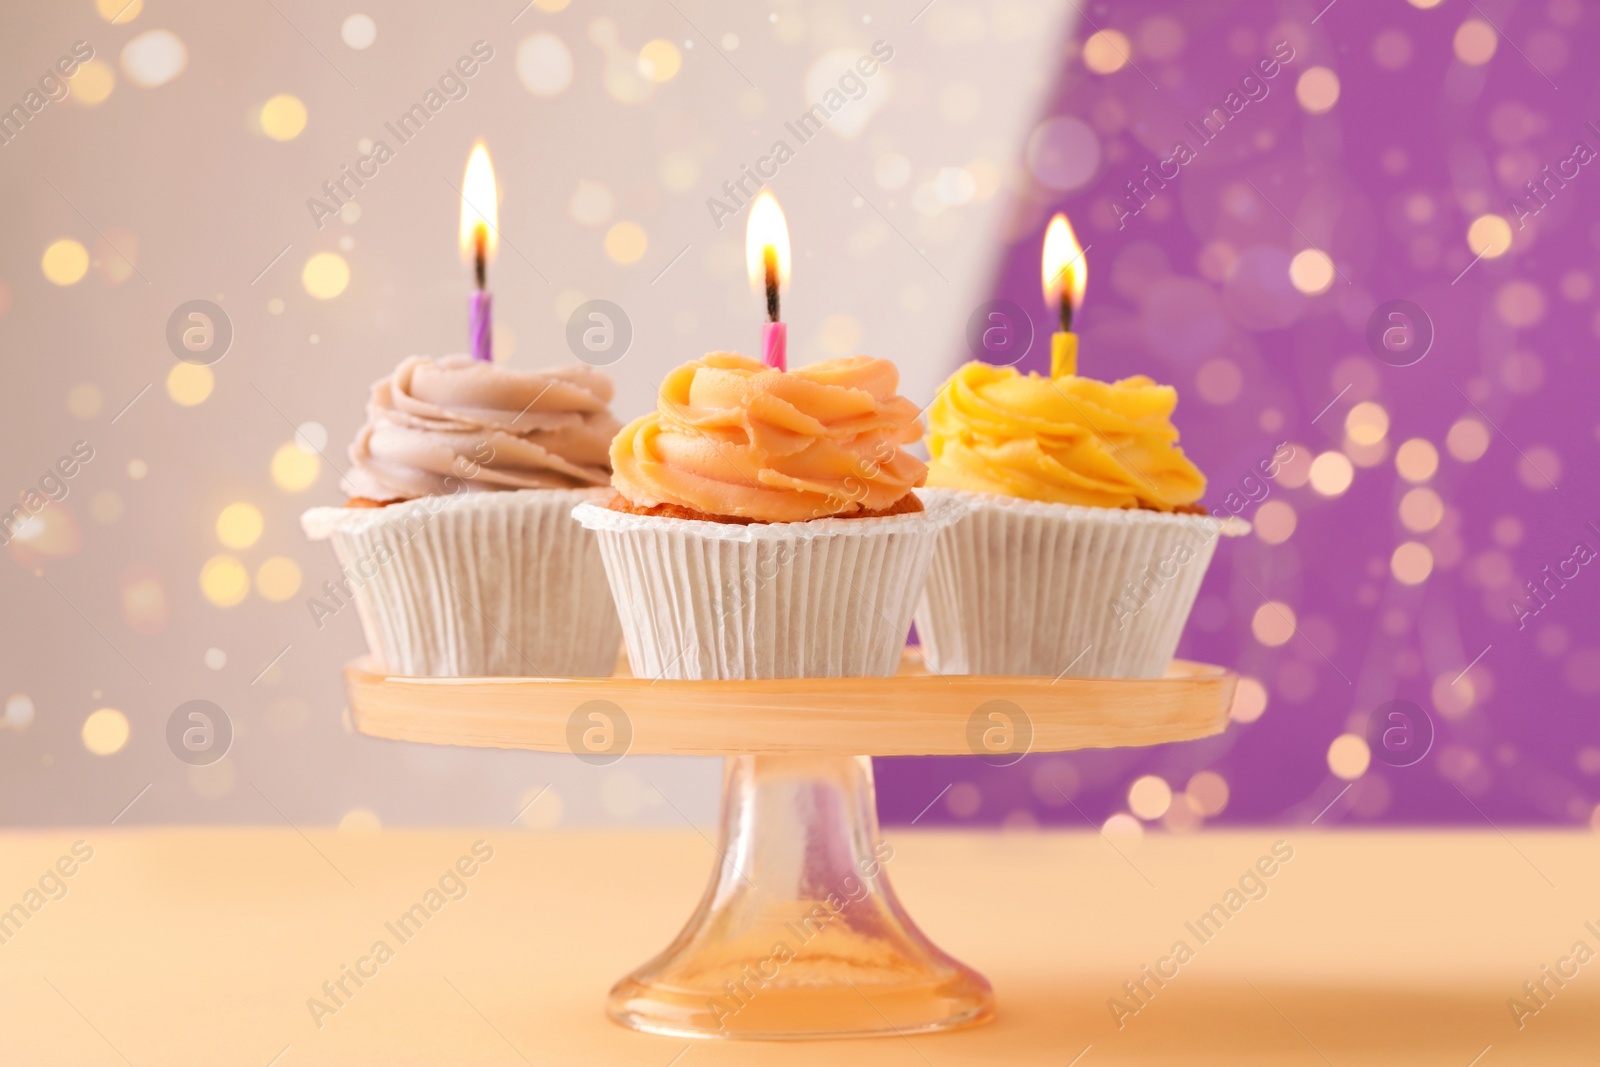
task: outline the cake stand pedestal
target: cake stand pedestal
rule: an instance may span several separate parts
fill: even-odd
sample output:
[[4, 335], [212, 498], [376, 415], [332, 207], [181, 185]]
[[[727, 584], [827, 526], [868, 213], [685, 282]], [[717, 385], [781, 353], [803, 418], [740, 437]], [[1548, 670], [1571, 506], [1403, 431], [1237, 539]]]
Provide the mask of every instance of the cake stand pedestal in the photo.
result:
[[899, 674], [891, 678], [740, 681], [651, 681], [620, 674], [605, 679], [413, 678], [386, 676], [364, 659], [345, 668], [354, 725], [364, 735], [415, 742], [567, 752], [591, 762], [610, 763], [628, 753], [726, 756], [717, 865], [695, 912], [670, 946], [615, 985], [606, 1002], [611, 1019], [653, 1033], [700, 1038], [791, 1039], [930, 1032], [982, 1023], [995, 1013], [988, 980], [933, 946], [905, 913], [887, 879], [895, 852], [879, 835], [870, 755], [979, 755], [993, 762], [1015, 762], [1030, 752], [1147, 745], [1209, 736], [1224, 730], [1237, 676], [1217, 667], [1175, 660], [1164, 679], [1134, 680], [931, 675], [914, 649], [908, 649]]

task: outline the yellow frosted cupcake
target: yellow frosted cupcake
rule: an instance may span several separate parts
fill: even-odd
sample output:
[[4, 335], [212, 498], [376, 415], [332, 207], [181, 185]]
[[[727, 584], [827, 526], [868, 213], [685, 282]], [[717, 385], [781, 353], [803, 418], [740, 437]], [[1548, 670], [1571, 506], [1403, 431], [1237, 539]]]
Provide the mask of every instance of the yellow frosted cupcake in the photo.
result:
[[955, 371], [930, 408], [928, 499], [955, 497], [967, 506], [967, 515], [942, 536], [915, 620], [930, 667], [942, 673], [1154, 677], [1164, 674], [1224, 524], [1198, 506], [1206, 478], [1181, 450], [1172, 420], [1177, 391], [1140, 375], [1111, 383], [1067, 374], [1054, 379], [972, 361]]
[[925, 465], [902, 448], [922, 436], [917, 406], [898, 392], [898, 371], [888, 361], [852, 356], [782, 372], [735, 353], [714, 353], [675, 368], [661, 384], [657, 409], [622, 428], [610, 446], [617, 498], [609, 505], [583, 504], [572, 514], [596, 533], [635, 675], [652, 678], [713, 679], [885, 676], [895, 671], [939, 531], [959, 517], [960, 505], [948, 500], [925, 507], [913, 491], [926, 477]]

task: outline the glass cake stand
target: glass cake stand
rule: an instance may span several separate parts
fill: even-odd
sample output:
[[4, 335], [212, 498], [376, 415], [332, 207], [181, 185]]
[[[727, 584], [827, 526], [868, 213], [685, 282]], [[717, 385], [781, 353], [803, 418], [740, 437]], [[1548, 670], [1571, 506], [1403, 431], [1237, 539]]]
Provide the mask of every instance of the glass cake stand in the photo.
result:
[[648, 1032], [695, 1038], [796, 1039], [924, 1033], [983, 1023], [995, 1014], [989, 981], [930, 942], [906, 914], [888, 881], [894, 849], [880, 838], [870, 755], [980, 755], [993, 761], [1017, 761], [1028, 753], [1150, 745], [1209, 736], [1225, 729], [1237, 676], [1219, 667], [1176, 660], [1162, 679], [1136, 680], [932, 675], [916, 650], [910, 648], [894, 677], [744, 681], [652, 681], [629, 676], [625, 660], [616, 676], [600, 679], [388, 677], [365, 659], [345, 669], [354, 727], [369, 736], [423, 743], [568, 752], [592, 762], [610, 762], [628, 753], [725, 756], [718, 863], [695, 912], [671, 945], [612, 987], [607, 1014], [622, 1025]]

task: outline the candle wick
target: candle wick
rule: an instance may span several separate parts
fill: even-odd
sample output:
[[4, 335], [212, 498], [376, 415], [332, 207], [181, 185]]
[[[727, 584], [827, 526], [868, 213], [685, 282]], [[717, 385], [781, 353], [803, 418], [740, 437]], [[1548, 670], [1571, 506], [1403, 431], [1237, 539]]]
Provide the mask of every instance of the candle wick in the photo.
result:
[[1072, 303], [1069, 297], [1063, 292], [1060, 300], [1059, 319], [1062, 333], [1070, 333], [1072, 328], [1073, 312]]
[[771, 323], [780, 321], [777, 257], [776, 248], [769, 246], [764, 249], [763, 256], [765, 279], [765, 287], [768, 319]]
[[486, 289], [486, 259], [487, 227], [481, 222], [475, 230], [474, 266], [476, 285], [480, 291]]

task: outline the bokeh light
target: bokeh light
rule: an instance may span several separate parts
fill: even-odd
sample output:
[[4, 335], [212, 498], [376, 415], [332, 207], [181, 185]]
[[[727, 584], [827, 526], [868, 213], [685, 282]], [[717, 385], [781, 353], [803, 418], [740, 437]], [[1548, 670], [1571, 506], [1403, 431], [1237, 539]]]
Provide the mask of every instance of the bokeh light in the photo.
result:
[[280, 446], [274, 453], [270, 467], [270, 474], [275, 485], [288, 492], [300, 492], [314, 484], [320, 471], [321, 464], [320, 457], [314, 452], [307, 452], [293, 441]]
[[1220, 774], [1211, 770], [1206, 770], [1197, 773], [1190, 778], [1185, 790], [1185, 797], [1188, 804], [1198, 813], [1209, 818], [1219, 815], [1225, 810], [1230, 798], [1230, 788], [1225, 778]]
[[1256, 678], [1246, 675], [1241, 675], [1236, 686], [1234, 697], [1230, 709], [1230, 717], [1233, 721], [1243, 723], [1253, 722], [1260, 718], [1266, 709], [1268, 702], [1268, 694], [1264, 685]]
[[604, 243], [607, 256], [618, 264], [629, 265], [636, 262], [644, 256], [648, 246], [647, 236], [643, 228], [631, 221], [623, 220], [612, 226], [607, 232]]
[[261, 596], [270, 601], [281, 602], [288, 600], [298, 592], [302, 582], [301, 570], [293, 559], [276, 555], [264, 561], [258, 569], [256, 576], [256, 587]]
[[1121, 70], [1129, 61], [1131, 44], [1127, 35], [1114, 29], [1102, 29], [1089, 36], [1083, 44], [1083, 58], [1085, 66], [1094, 73], [1105, 75]]
[[1534, 326], [1543, 319], [1546, 309], [1546, 301], [1542, 291], [1533, 281], [1515, 280], [1503, 284], [1496, 292], [1494, 302], [1495, 311], [1502, 321], [1511, 326], [1521, 328]]
[[195, 406], [204, 402], [212, 393], [215, 382], [214, 374], [209, 366], [179, 362], [169, 370], [165, 383], [166, 391], [172, 400], [182, 406]]
[[1526, 488], [1536, 491], [1545, 491], [1554, 488], [1561, 476], [1562, 467], [1559, 455], [1547, 446], [1531, 445], [1519, 456], [1517, 471], [1519, 480]]
[[91, 713], [81, 726], [81, 739], [85, 748], [94, 755], [107, 756], [117, 753], [126, 745], [131, 731], [129, 721], [122, 711], [111, 707], [102, 707]]
[[1462, 462], [1474, 462], [1483, 456], [1487, 450], [1490, 442], [1490, 436], [1488, 428], [1483, 422], [1471, 416], [1467, 416], [1460, 419], [1452, 425], [1446, 436], [1446, 449], [1453, 458]]
[[1431, 488], [1419, 487], [1409, 491], [1402, 497], [1399, 508], [1399, 514], [1402, 524], [1409, 530], [1419, 533], [1429, 532], [1440, 524], [1444, 515], [1444, 506], [1441, 496]]
[[574, 65], [572, 54], [561, 38], [549, 33], [538, 33], [524, 39], [517, 48], [516, 65], [518, 76], [525, 88], [536, 96], [547, 97], [558, 95], [569, 87], [573, 79]]
[[1282, 602], [1270, 601], [1259, 606], [1252, 615], [1251, 630], [1257, 641], [1268, 647], [1278, 647], [1284, 645], [1293, 637], [1296, 627], [1295, 614], [1290, 606]]
[[349, 263], [336, 252], [322, 252], [312, 255], [306, 262], [302, 271], [302, 285], [312, 297], [321, 300], [330, 300], [340, 295], [346, 288], [350, 279]]
[[1389, 427], [1389, 416], [1385, 408], [1376, 402], [1364, 401], [1353, 406], [1346, 416], [1345, 423], [1346, 434], [1351, 441], [1359, 445], [1372, 445], [1381, 441], [1386, 437]]
[[41, 269], [48, 280], [59, 286], [70, 286], [82, 279], [89, 267], [89, 255], [84, 245], [70, 237], [54, 241], [46, 248], [41, 259]]
[[1292, 504], [1286, 501], [1275, 499], [1266, 501], [1259, 507], [1251, 518], [1252, 528], [1257, 537], [1263, 542], [1270, 545], [1282, 544], [1292, 536], [1297, 526], [1297, 514]]
[[208, 559], [201, 569], [200, 586], [203, 594], [208, 601], [219, 607], [232, 607], [243, 601], [249, 592], [250, 580], [248, 572], [239, 560], [227, 555], [217, 555]]
[[611, 221], [615, 208], [615, 198], [609, 187], [598, 181], [583, 179], [578, 182], [568, 202], [568, 214], [575, 222], [588, 227], [600, 227]]
[[307, 109], [300, 99], [290, 94], [278, 94], [268, 99], [260, 108], [259, 119], [262, 130], [269, 138], [282, 142], [295, 139], [305, 128], [307, 123]]
[[4, 707], [3, 726], [20, 732], [26, 730], [33, 722], [36, 712], [35, 704], [28, 694], [19, 692], [8, 695]]
[[222, 544], [229, 548], [242, 549], [253, 545], [261, 536], [264, 526], [263, 516], [258, 508], [246, 502], [235, 502], [224, 507], [217, 518], [215, 526], [216, 533]]
[[1101, 832], [1117, 847], [1124, 850], [1135, 848], [1142, 843], [1144, 836], [1143, 824], [1135, 817], [1127, 813], [1118, 812], [1108, 817], [1102, 825]]
[[1327, 751], [1327, 764], [1334, 775], [1345, 780], [1356, 780], [1366, 773], [1371, 761], [1371, 750], [1364, 738], [1357, 734], [1350, 733], [1341, 735], [1333, 740]]
[[1400, 582], [1407, 585], [1419, 585], [1428, 578], [1434, 568], [1434, 559], [1431, 550], [1425, 545], [1419, 542], [1404, 542], [1397, 547], [1391, 555], [1390, 564], [1391, 573]]
[[142, 563], [136, 563], [127, 567], [119, 577], [120, 606], [124, 622], [134, 633], [146, 636], [153, 635], [163, 629], [169, 619], [169, 608], [165, 587], [160, 575], [154, 568]]
[[102, 18], [115, 25], [122, 25], [134, 20], [143, 9], [143, 0], [96, 0], [96, 9]]
[[1313, 490], [1323, 496], [1334, 497], [1341, 495], [1349, 488], [1353, 481], [1354, 469], [1350, 459], [1340, 452], [1329, 451], [1318, 455], [1312, 462], [1309, 475], [1309, 481]]
[[1404, 442], [1395, 453], [1395, 464], [1397, 472], [1404, 480], [1414, 483], [1422, 483], [1431, 479], [1437, 471], [1439, 460], [1437, 449], [1431, 442], [1421, 438], [1413, 438]]
[[1303, 72], [1296, 82], [1295, 91], [1297, 100], [1306, 111], [1312, 114], [1321, 114], [1333, 109], [1340, 95], [1340, 82], [1335, 72], [1328, 67], [1314, 66]]
[[1147, 775], [1139, 778], [1132, 783], [1128, 795], [1128, 804], [1133, 814], [1144, 820], [1152, 820], [1160, 818], [1170, 807], [1172, 799], [1172, 791], [1168, 783], [1159, 776]]
[[681, 54], [673, 42], [658, 38], [649, 41], [641, 47], [638, 57], [639, 71], [645, 77], [657, 83], [663, 83], [671, 80], [681, 68]]
[[156, 88], [173, 80], [183, 73], [187, 65], [188, 53], [183, 41], [170, 31], [162, 29], [148, 31], [133, 38], [123, 48], [120, 54], [120, 63], [125, 74], [133, 84], [142, 88]]
[[346, 17], [341, 24], [341, 39], [346, 46], [354, 50], [364, 50], [376, 42], [377, 30], [376, 22], [372, 17], [363, 13], [355, 13]]
[[1512, 243], [1512, 229], [1503, 215], [1487, 214], [1476, 218], [1469, 227], [1467, 234], [1467, 242], [1474, 255], [1480, 255], [1485, 259], [1496, 259], [1508, 252]]
[[1307, 248], [1296, 254], [1290, 261], [1289, 274], [1291, 282], [1299, 291], [1308, 295], [1317, 295], [1323, 293], [1331, 286], [1335, 276], [1334, 263], [1325, 252], [1314, 248]]
[[1474, 17], [1462, 23], [1458, 28], [1453, 39], [1453, 49], [1457, 58], [1466, 65], [1479, 66], [1489, 63], [1497, 49], [1498, 35], [1490, 23]]
[[92, 383], [80, 383], [69, 390], [67, 398], [68, 409], [76, 417], [83, 420], [89, 420], [99, 414], [103, 406], [104, 398], [100, 389]]
[[90, 107], [97, 106], [110, 96], [115, 86], [115, 75], [113, 70], [108, 64], [92, 59], [80, 64], [78, 69], [70, 82], [71, 95], [69, 100], [83, 106]]

